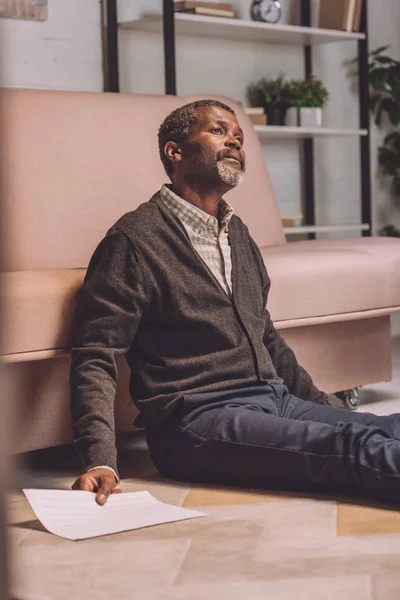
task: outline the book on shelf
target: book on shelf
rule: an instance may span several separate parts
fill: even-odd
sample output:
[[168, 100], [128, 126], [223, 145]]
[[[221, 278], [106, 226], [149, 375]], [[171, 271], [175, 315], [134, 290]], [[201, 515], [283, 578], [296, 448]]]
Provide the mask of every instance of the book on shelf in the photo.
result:
[[355, 16], [356, 2], [358, 0], [349, 0], [348, 7], [348, 11], [346, 25], [345, 30], [348, 31], [352, 31]]
[[249, 118], [253, 125], [266, 125], [267, 123], [267, 116], [264, 114], [248, 114]]
[[266, 115], [263, 107], [244, 107], [244, 111], [248, 116], [253, 125], [266, 125], [267, 123], [267, 117]]
[[180, 1], [176, 1], [174, 4], [175, 11], [176, 10], [195, 8], [207, 8], [212, 9], [229, 11], [233, 11], [233, 5], [230, 3], [209, 2], [198, 0], [184, 0]]
[[295, 215], [283, 215], [281, 216], [282, 226], [285, 227], [290, 227], [301, 226], [303, 219], [303, 214], [297, 214]]
[[262, 107], [245, 107], [244, 109], [247, 115], [263, 115], [264, 113], [264, 108]]
[[192, 7], [194, 8], [175, 9], [176, 14], [177, 13], [192, 14], [196, 15], [207, 16], [221, 17], [230, 18], [234, 18], [236, 14], [232, 11], [199, 7]]
[[319, 23], [319, 28], [330, 29], [334, 29], [348, 31], [359, 31], [360, 27], [361, 16], [363, 0], [320, 0]]
[[353, 27], [353, 31], [358, 32], [360, 31], [361, 20], [363, 4], [364, 0], [357, 0], [356, 5], [354, 20]]

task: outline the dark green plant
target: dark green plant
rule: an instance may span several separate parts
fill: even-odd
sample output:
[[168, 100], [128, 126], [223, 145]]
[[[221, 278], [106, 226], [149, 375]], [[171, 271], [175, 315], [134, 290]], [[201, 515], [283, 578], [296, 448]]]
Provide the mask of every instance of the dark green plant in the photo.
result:
[[381, 168], [383, 174], [392, 177], [392, 191], [396, 196], [400, 196], [400, 131], [393, 131], [384, 138], [384, 145], [378, 148], [378, 162]]
[[292, 80], [289, 84], [289, 89], [290, 105], [297, 108], [310, 107], [323, 108], [326, 104], [329, 98], [329, 94], [322, 81], [314, 76], [308, 78], [303, 80]]
[[391, 123], [395, 126], [399, 125], [400, 121], [400, 62], [390, 57], [383, 53], [390, 47], [385, 46], [372, 51], [369, 56], [369, 77], [371, 88], [371, 109], [374, 115], [375, 124], [380, 127], [383, 113], [386, 113]]
[[[383, 46], [369, 52], [368, 59], [368, 72], [370, 88], [370, 109], [375, 123], [379, 128], [382, 123], [384, 113], [392, 125], [398, 127], [400, 123], [400, 62], [387, 55], [386, 52], [391, 46]], [[392, 178], [392, 191], [394, 195], [400, 198], [400, 130], [394, 130], [384, 138], [383, 146], [378, 148], [378, 162], [382, 174]], [[378, 231], [378, 235], [400, 237], [400, 230], [392, 225], [386, 225]], [[348, 64], [356, 64], [358, 59], [354, 59]]]
[[399, 229], [392, 225], [386, 225], [378, 232], [380, 236], [399, 237], [400, 237], [400, 229]]
[[289, 84], [285, 80], [284, 74], [280, 73], [278, 77], [274, 79], [270, 79], [262, 78], [256, 82], [248, 86], [247, 91], [248, 100], [251, 106], [262, 106], [266, 110], [269, 108], [279, 108], [286, 109], [289, 105]]
[[[369, 52], [368, 59], [368, 72], [370, 87], [370, 106], [374, 121], [379, 128], [385, 112], [389, 120], [395, 127], [400, 124], [400, 62], [392, 58], [385, 53], [391, 46], [383, 46]], [[352, 65], [357, 63], [357, 58], [347, 63]]]

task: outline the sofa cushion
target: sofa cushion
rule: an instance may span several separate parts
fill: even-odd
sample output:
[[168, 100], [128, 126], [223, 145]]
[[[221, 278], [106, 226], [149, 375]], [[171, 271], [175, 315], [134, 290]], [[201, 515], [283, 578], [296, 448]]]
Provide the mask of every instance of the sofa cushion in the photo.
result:
[[[159, 157], [157, 134], [160, 124], [171, 111], [197, 98], [167, 95], [107, 94], [45, 90], [5, 89], [1, 91], [3, 169], [5, 174], [3, 196], [7, 225], [4, 232], [4, 270], [11, 271], [63, 268], [85, 268], [99, 240], [119, 217], [147, 200], [168, 180]], [[244, 218], [258, 245], [280, 244], [285, 241], [280, 215], [257, 135], [243, 108], [227, 98], [220, 98], [231, 105], [237, 112], [246, 136], [247, 175], [243, 184], [227, 195], [238, 215]]]
[[[269, 247], [261, 250], [271, 281], [268, 307], [275, 322], [284, 321], [380, 309], [393, 307], [395, 313], [400, 307], [400, 239], [377, 237], [328, 240], [314, 240]], [[83, 282], [85, 269], [54, 270], [4, 273], [3, 277], [4, 311], [4, 354], [10, 354], [67, 348], [77, 293]]]
[[400, 306], [400, 239], [383, 237], [324, 240], [311, 240], [260, 249], [271, 280], [271, 287], [268, 304], [272, 319], [276, 321], [323, 316], [394, 307], [397, 312]]
[[3, 354], [26, 353], [54, 349], [62, 349], [68, 347], [68, 342], [72, 319], [76, 306], [76, 296], [83, 283], [86, 269], [67, 269], [61, 270], [25, 271], [3, 273], [2, 278], [3, 314]]

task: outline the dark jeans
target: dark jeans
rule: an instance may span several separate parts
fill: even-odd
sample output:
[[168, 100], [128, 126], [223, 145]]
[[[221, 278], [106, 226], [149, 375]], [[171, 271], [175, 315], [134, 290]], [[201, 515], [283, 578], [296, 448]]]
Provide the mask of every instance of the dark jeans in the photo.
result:
[[177, 410], [163, 422], [147, 429], [146, 437], [153, 462], [160, 472], [170, 478], [188, 482], [198, 482], [297, 491], [328, 491], [372, 497], [394, 504], [400, 503], [400, 413], [387, 416], [360, 413], [305, 401], [290, 394], [285, 385], [262, 385], [218, 392], [186, 395]]

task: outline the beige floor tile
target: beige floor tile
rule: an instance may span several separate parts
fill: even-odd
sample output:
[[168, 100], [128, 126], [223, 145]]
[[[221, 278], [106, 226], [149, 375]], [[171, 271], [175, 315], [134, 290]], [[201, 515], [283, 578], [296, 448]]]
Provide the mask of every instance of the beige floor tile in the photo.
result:
[[8, 503], [6, 506], [6, 516], [8, 524], [17, 524], [32, 521], [37, 521], [36, 517], [27, 500], [27, 499], [16, 502]]
[[[304, 503], [266, 504], [266, 514], [264, 518], [260, 518], [260, 511], [254, 511], [252, 506], [246, 517], [250, 523], [253, 519], [264, 523], [255, 547], [255, 551], [258, 557], [268, 557], [272, 544], [275, 548], [275, 558], [283, 558], [287, 555], [300, 558], [322, 557], [327, 556], [332, 558], [343, 557], [360, 560], [379, 555], [388, 557], [395, 556], [400, 552], [400, 534], [360, 536], [347, 536], [337, 537], [336, 531], [337, 507], [330, 503], [313, 502], [302, 502]], [[214, 518], [218, 515], [213, 512]], [[238, 515], [240, 509], [237, 507]]]
[[191, 540], [182, 535], [175, 538], [168, 534], [160, 538], [158, 532], [155, 537], [150, 535], [148, 530], [156, 528], [147, 528], [144, 535], [131, 532], [76, 542], [61, 539], [51, 535], [34, 531], [19, 548], [13, 562], [14, 582], [14, 592], [46, 595], [51, 589], [51, 600], [67, 598], [132, 598], [140, 587], [147, 589], [153, 585], [165, 587], [173, 584], [189, 546]]
[[337, 536], [366, 536], [380, 534], [400, 534], [400, 511], [388, 508], [378, 508], [366, 506], [357, 506], [349, 504], [338, 504]]
[[[366, 575], [353, 575], [355, 576], [328, 578], [330, 577], [291, 579], [285, 581], [249, 582], [228, 583], [209, 585], [201, 585], [158, 586], [144, 587], [136, 584], [133, 592], [132, 585], [128, 585], [124, 588], [118, 586], [117, 582], [110, 582], [102, 589], [97, 589], [97, 585], [90, 588], [82, 588], [75, 596], [75, 600], [109, 600], [113, 595], [120, 600], [131, 600], [135, 597], [139, 597], [145, 600], [202, 600], [207, 599], [218, 600], [318, 600], [322, 597], [327, 600], [373, 600], [370, 578]], [[25, 595], [22, 590], [17, 600], [64, 600], [69, 597], [67, 593], [50, 597], [34, 594]]]
[[6, 503], [19, 502], [25, 499], [26, 499], [24, 493], [20, 490], [14, 490], [12, 491], [8, 491], [6, 494]]
[[311, 548], [323, 544], [330, 544], [336, 539], [337, 503], [316, 501], [304, 501], [302, 502], [292, 502], [266, 505], [265, 513], [263, 517], [252, 511], [248, 518], [262, 519], [262, 533], [256, 545], [256, 552], [264, 553], [264, 544], [266, 549], [270, 548], [273, 542], [285, 548], [296, 549], [299, 545], [302, 549], [305, 545]]
[[335, 577], [303, 578], [273, 581], [253, 582], [246, 581], [233, 583], [186, 585], [176, 585], [168, 589], [154, 589], [143, 591], [147, 600], [203, 600], [207, 598], [214, 600], [305, 600], [339, 600], [373, 600], [370, 576], [356, 574], [348, 577]]
[[14, 493], [23, 493], [21, 488], [50, 489], [70, 489], [75, 480], [75, 476], [69, 476], [61, 475], [56, 471], [43, 473], [39, 472], [37, 473], [33, 472], [23, 477], [19, 489], [14, 490]]
[[[209, 518], [199, 521], [197, 531], [192, 533], [193, 540], [175, 585], [221, 585], [224, 581], [228, 584], [246, 580], [251, 584], [257, 581], [290, 580], [294, 578], [345, 577], [359, 575], [372, 576], [374, 583], [375, 600], [397, 599], [399, 583], [399, 569], [400, 535], [376, 536], [357, 538], [336, 538], [333, 534], [335, 527], [335, 516], [332, 512], [333, 506], [323, 507], [326, 513], [325, 518], [317, 518], [317, 511], [322, 509], [321, 503], [296, 502], [230, 507], [209, 507]], [[385, 581], [385, 596], [379, 596], [377, 581]], [[298, 523], [294, 523], [296, 512]], [[292, 515], [286, 514], [289, 508]]]
[[207, 486], [199, 485], [193, 485], [186, 497], [183, 506], [187, 508], [198, 506], [212, 506], [261, 503], [272, 502], [304, 501], [304, 499], [313, 499], [317, 498], [326, 499], [325, 495], [315, 495], [296, 493], [265, 490], [254, 490], [231, 487], [219, 487], [211, 485]]
[[9, 545], [11, 553], [15, 552], [18, 546], [22, 544], [33, 531], [30, 527], [21, 527], [14, 525], [7, 527], [7, 538]]
[[[77, 599], [130, 598], [133, 580], [135, 593], [145, 600], [213, 598], [243, 598], [257, 600], [263, 590], [267, 600], [311, 599], [398, 600], [399, 574], [400, 534], [354, 537], [336, 537], [336, 503], [317, 500], [204, 507], [209, 516], [78, 542], [71, 542], [40, 531], [33, 531], [19, 546], [15, 557], [14, 572], [21, 580], [15, 591], [37, 594], [52, 590], [51, 600], [73, 596]], [[376, 596], [370, 596], [367, 583], [371, 576]], [[335, 581], [338, 585], [332, 594], [328, 596]]]
[[176, 483], [176, 484], [166, 481], [156, 481], [152, 482], [148, 480], [134, 479], [130, 479], [128, 480], [122, 480], [119, 487], [126, 493], [146, 490], [152, 494], [159, 501], [178, 506], [182, 506], [189, 491], [190, 487], [183, 484]]
[[22, 591], [23, 592], [15, 592], [15, 594], [13, 594], [13, 600], [53, 600], [53, 598], [49, 595], [26, 593]]

